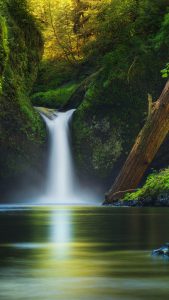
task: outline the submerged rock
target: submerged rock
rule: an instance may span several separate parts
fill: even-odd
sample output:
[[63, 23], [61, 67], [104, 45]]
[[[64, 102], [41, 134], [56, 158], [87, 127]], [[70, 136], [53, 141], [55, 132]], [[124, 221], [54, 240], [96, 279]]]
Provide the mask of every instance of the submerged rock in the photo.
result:
[[166, 243], [165, 245], [158, 249], [153, 250], [152, 252], [152, 256], [158, 256], [169, 257], [169, 243]]

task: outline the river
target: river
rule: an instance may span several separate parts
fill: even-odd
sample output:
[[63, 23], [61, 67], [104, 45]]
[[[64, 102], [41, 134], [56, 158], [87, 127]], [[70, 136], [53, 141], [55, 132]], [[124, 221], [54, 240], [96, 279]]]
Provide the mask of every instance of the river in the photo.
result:
[[27, 206], [7, 206], [0, 206], [0, 300], [26, 300], [30, 299], [49, 300], [54, 299], [63, 300], [113, 300], [118, 299], [122, 300], [143, 299], [167, 299], [169, 292], [169, 261], [151, 257], [151, 250], [158, 247], [165, 242], [169, 241], [168, 231], [169, 227], [169, 209], [144, 208], [140, 209], [132, 208], [125, 208], [65, 206], [37, 206], [33, 207]]

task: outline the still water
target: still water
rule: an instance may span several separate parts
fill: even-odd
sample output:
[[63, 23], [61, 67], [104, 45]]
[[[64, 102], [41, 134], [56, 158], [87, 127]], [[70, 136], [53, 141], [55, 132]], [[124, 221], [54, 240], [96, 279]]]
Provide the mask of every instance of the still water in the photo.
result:
[[69, 207], [53, 206], [51, 207], [44, 207], [0, 208], [0, 300], [24, 300], [31, 299], [48, 300], [52, 299], [65, 300], [113, 300], [118, 299], [122, 300], [143, 299], [169, 299], [169, 261], [162, 259], [152, 259], [151, 250], [158, 247], [169, 240], [169, 209], [141, 209], [119, 208], [89, 207]]

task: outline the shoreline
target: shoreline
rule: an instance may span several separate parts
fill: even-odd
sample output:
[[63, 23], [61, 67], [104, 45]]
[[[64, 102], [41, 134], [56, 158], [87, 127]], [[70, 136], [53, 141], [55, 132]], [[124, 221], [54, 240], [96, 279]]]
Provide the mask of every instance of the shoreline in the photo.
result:
[[132, 200], [122, 200], [120, 199], [112, 203], [105, 201], [103, 204], [103, 206], [117, 207], [169, 207], [169, 194], [168, 192], [164, 192], [155, 197], [153, 197], [149, 196], [144, 198]]

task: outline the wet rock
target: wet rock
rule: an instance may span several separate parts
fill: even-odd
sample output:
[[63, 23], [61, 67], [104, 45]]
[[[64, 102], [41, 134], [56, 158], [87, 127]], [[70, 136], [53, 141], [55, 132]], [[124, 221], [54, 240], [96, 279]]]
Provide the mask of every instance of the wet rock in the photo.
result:
[[169, 192], [161, 192], [157, 197], [157, 204], [159, 204], [161, 206], [169, 206]]
[[52, 119], [56, 118], [57, 112], [55, 109], [51, 109], [43, 107], [34, 107], [36, 111], [37, 111], [41, 114], [46, 116], [48, 118], [52, 120]]
[[109, 203], [106, 199], [105, 202], [103, 204], [104, 206], [123, 207], [169, 207], [169, 191], [163, 191], [165, 192], [160, 192], [158, 195], [154, 196], [146, 196], [146, 197], [133, 200], [119, 200], [113, 203]]
[[153, 250], [152, 252], [152, 256], [156, 256], [169, 257], [169, 243], [166, 243], [165, 245], [158, 249]]

